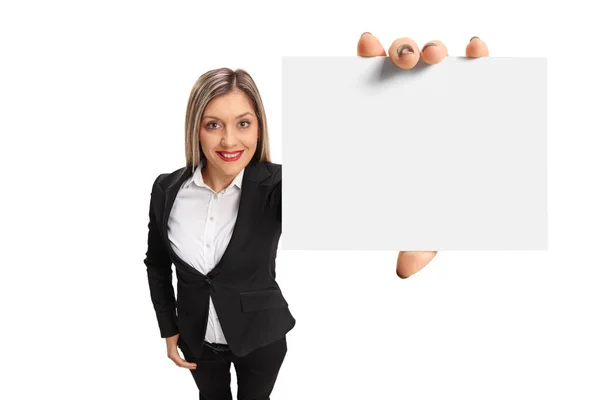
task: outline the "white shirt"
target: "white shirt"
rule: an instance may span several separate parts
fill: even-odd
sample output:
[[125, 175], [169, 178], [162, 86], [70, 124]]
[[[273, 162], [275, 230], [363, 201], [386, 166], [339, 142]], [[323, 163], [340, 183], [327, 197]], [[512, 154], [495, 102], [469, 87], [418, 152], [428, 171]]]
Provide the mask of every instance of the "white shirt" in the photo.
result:
[[[229, 243], [237, 217], [241, 193], [241, 189], [244, 170], [239, 173], [227, 188], [218, 193], [205, 184], [201, 172], [201, 167], [197, 167], [190, 178], [183, 183], [176, 197], [168, 222], [168, 237], [174, 251], [180, 258], [203, 274], [208, 274], [218, 263], [222, 257]], [[211, 343], [227, 344], [211, 297], [209, 303], [209, 313], [205, 340]]]

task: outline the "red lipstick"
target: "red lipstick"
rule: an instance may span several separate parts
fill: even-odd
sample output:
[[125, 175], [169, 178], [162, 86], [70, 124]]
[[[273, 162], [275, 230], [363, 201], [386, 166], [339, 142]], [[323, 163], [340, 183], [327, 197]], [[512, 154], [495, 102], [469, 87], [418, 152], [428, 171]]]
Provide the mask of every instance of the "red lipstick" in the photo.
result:
[[240, 159], [243, 153], [243, 149], [239, 151], [216, 151], [217, 155], [223, 160], [227, 162], [232, 162], [236, 161]]

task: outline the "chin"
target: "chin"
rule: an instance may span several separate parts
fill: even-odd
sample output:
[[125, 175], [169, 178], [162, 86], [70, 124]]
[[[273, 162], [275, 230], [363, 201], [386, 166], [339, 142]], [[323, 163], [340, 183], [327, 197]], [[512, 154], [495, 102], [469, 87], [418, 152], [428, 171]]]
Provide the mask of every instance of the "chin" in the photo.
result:
[[229, 163], [223, 161], [219, 159], [217, 161], [220, 168], [223, 171], [229, 175], [236, 175], [243, 169], [247, 166], [250, 160], [243, 160], [241, 159], [235, 162]]

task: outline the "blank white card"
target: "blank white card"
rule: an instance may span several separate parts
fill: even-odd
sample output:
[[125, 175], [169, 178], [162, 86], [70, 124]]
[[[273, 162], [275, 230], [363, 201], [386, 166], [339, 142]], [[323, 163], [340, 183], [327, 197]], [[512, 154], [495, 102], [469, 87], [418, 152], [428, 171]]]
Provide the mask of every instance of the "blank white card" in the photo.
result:
[[401, 70], [386, 57], [283, 57], [283, 162], [282, 249], [294, 250], [547, 250], [547, 171], [546, 102], [547, 58], [482, 58], [448, 57], [439, 64], [430, 66], [420, 62], [413, 70]]

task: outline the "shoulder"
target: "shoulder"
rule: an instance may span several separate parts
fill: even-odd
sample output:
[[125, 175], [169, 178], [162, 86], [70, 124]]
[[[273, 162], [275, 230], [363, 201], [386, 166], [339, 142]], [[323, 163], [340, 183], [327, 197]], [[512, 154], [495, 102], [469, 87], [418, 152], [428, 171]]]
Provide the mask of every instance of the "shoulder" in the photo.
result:
[[262, 164], [266, 167], [270, 174], [272, 181], [270, 181], [274, 184], [281, 182], [282, 174], [282, 165], [280, 164], [269, 162], [262, 162]]
[[269, 162], [262, 162], [262, 164], [266, 166], [270, 173], [278, 172], [281, 172], [282, 165], [280, 164]]
[[187, 167], [183, 167], [174, 171], [166, 173], [160, 173], [155, 179], [152, 188], [153, 193], [156, 189], [160, 189], [162, 191], [166, 190], [166, 188], [182, 174], [187, 170]]
[[263, 163], [271, 175], [276, 175], [281, 177], [281, 164], [278, 164], [270, 162], [263, 162]]

